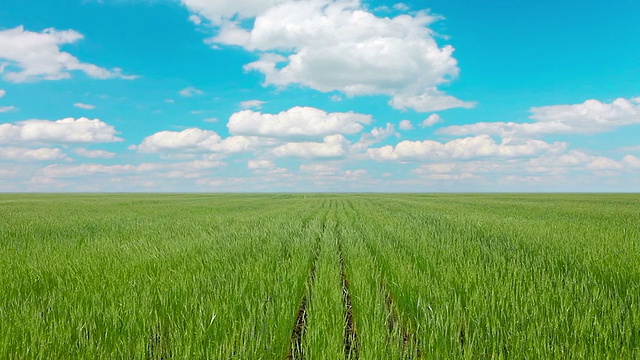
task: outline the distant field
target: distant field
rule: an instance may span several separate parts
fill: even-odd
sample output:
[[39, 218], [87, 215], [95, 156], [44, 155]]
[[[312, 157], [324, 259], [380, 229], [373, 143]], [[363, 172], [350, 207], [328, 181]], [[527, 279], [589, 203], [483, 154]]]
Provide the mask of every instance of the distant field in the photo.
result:
[[640, 195], [328, 195], [153, 195], [0, 195], [0, 359], [198, 359], [412, 359], [640, 359]]

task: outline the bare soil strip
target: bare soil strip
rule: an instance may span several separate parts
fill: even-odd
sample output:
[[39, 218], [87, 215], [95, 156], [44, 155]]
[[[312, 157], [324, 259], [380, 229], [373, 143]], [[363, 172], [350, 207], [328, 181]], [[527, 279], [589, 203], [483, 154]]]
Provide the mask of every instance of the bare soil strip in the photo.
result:
[[339, 261], [340, 259], [342, 286], [343, 296], [343, 300], [345, 308], [345, 332], [344, 337], [345, 359], [355, 360], [359, 358], [357, 335], [353, 314], [351, 296], [349, 290], [349, 282], [347, 277], [341, 248], [340, 247]]
[[[319, 235], [315, 245], [314, 256], [307, 284], [308, 293], [302, 297], [298, 310], [296, 321], [292, 331], [289, 351], [286, 358], [288, 360], [296, 360], [305, 359], [305, 356], [303, 346], [303, 338], [305, 333], [307, 318], [307, 307], [312, 294], [312, 287], [315, 281], [317, 268], [317, 264], [320, 251], [321, 241], [321, 237]], [[325, 225], [323, 222], [323, 233]]]
[[385, 304], [388, 312], [387, 325], [390, 337], [397, 331], [401, 336], [403, 354], [410, 350], [411, 354], [406, 354], [410, 360], [412, 358], [421, 359], [421, 350], [420, 343], [415, 333], [413, 333], [408, 329], [406, 325], [402, 323], [397, 309], [392, 296], [385, 283], [382, 286], [385, 297]]

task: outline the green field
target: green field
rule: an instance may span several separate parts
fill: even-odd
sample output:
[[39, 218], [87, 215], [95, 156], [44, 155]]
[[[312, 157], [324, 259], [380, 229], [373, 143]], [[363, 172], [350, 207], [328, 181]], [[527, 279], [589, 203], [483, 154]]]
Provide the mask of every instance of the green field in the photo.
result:
[[0, 195], [0, 359], [301, 359], [640, 359], [640, 195], [313, 195], [153, 195]]

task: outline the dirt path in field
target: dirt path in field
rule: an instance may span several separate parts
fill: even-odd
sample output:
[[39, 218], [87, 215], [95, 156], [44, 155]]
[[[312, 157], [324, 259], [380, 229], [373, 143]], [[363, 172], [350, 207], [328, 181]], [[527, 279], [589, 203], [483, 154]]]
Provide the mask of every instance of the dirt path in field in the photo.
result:
[[286, 358], [288, 360], [296, 360], [305, 359], [305, 356], [303, 346], [303, 340], [307, 324], [307, 307], [311, 298], [313, 286], [315, 282], [317, 267], [321, 244], [322, 234], [324, 233], [326, 225], [326, 214], [323, 220], [321, 233], [317, 238], [314, 247], [314, 255], [307, 283], [307, 293], [302, 298], [297, 313], [296, 321], [293, 328], [291, 336], [289, 351]]
[[[394, 337], [395, 334], [399, 334], [401, 339], [402, 350], [405, 355], [408, 355], [408, 358], [413, 358], [420, 359], [422, 354], [420, 343], [415, 333], [411, 332], [401, 319], [399, 313], [392, 296], [388, 290], [388, 286], [383, 283], [382, 287], [385, 298], [385, 304], [388, 314], [387, 323], [387, 327], [390, 337]], [[406, 353], [410, 351], [410, 355]]]
[[339, 254], [339, 258], [341, 270], [342, 289], [343, 295], [343, 301], [345, 309], [345, 324], [344, 343], [345, 359], [355, 360], [359, 358], [357, 333], [353, 315], [351, 295], [349, 289], [349, 282], [346, 273], [342, 249], [340, 245]]

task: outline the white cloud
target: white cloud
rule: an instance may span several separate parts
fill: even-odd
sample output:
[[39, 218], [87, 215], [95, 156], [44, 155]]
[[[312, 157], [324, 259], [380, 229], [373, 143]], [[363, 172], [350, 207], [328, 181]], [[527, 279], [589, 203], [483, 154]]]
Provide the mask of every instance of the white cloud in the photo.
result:
[[47, 161], [65, 159], [66, 156], [61, 149], [55, 148], [42, 148], [34, 149], [24, 148], [9, 147], [5, 148], [0, 148], [0, 160], [29, 161]]
[[399, 124], [399, 129], [402, 130], [412, 130], [413, 128], [413, 124], [408, 120], [402, 120]]
[[75, 103], [74, 106], [82, 109], [91, 110], [96, 108], [96, 106], [88, 104], [80, 103]]
[[194, 87], [188, 87], [184, 89], [183, 89], [178, 92], [179, 94], [180, 95], [186, 97], [191, 97], [196, 95], [200, 95], [204, 94], [204, 92]]
[[417, 173], [422, 174], [447, 174], [452, 172], [457, 167], [456, 163], [440, 163], [436, 164], [429, 164], [420, 166], [416, 171]]
[[410, 9], [409, 6], [403, 3], [397, 3], [393, 5], [393, 9], [400, 11], [408, 11]]
[[4, 97], [6, 95], [6, 91], [2, 89], [0, 89], [0, 98]]
[[612, 171], [618, 171], [626, 169], [634, 169], [640, 167], [640, 160], [632, 155], [628, 155], [619, 161], [603, 156], [591, 155], [579, 150], [572, 150], [567, 153], [558, 155], [549, 155], [543, 156], [529, 160], [527, 164], [527, 171], [533, 173], [545, 173], [560, 174], [565, 173], [570, 170], [582, 170], [586, 169], [593, 172]]
[[331, 183], [335, 183], [335, 181], [351, 181], [360, 179], [367, 175], [367, 169], [343, 170], [336, 166], [325, 164], [304, 164], [300, 166], [300, 172], [304, 174], [309, 174], [312, 180], [318, 184], [318, 182], [322, 183], [328, 181]]
[[387, 122], [386, 127], [377, 127], [373, 129], [368, 133], [363, 134], [359, 140], [354, 144], [350, 146], [350, 150], [356, 153], [364, 151], [369, 147], [374, 144], [378, 143], [394, 135], [400, 136], [395, 131], [393, 124]]
[[0, 113], [3, 113], [15, 110], [16, 108], [13, 106], [6, 106], [4, 107], [0, 107]]
[[636, 168], [640, 169], [640, 158], [637, 157], [632, 155], [628, 155], [623, 158], [623, 163], [624, 163], [626, 167], [632, 168]]
[[83, 38], [82, 34], [72, 30], [61, 31], [50, 28], [38, 33], [24, 30], [23, 26], [0, 31], [0, 58], [9, 62], [0, 72], [5, 80], [15, 82], [21, 82], [41, 80], [56, 80], [70, 78], [73, 71], [80, 71], [93, 78], [103, 79], [116, 78], [132, 79], [136, 77], [123, 75], [121, 70], [117, 68], [110, 70], [91, 64], [82, 62], [69, 53], [61, 51], [60, 46], [75, 43]]
[[272, 150], [276, 156], [283, 157], [294, 157], [314, 159], [317, 158], [336, 158], [345, 156], [347, 153], [347, 148], [349, 143], [343, 135], [338, 134], [326, 136], [323, 140], [323, 142], [303, 142], [287, 143], [279, 146]]
[[242, 19], [246, 19], [254, 17], [272, 6], [277, 4], [289, 2], [295, 0], [245, 0], [223, 1], [197, 0], [182, 0], [180, 1], [192, 11], [200, 14], [210, 20], [215, 24], [219, 25], [228, 20], [235, 17]]
[[247, 165], [249, 169], [255, 170], [256, 169], [271, 169], [275, 167], [275, 163], [271, 161], [267, 160], [249, 160]]
[[338, 167], [325, 164], [304, 164], [300, 166], [300, 171], [306, 173], [311, 173], [318, 176], [329, 176], [334, 175], [340, 172], [340, 170]]
[[240, 103], [240, 107], [243, 109], [252, 109], [250, 108], [260, 109], [265, 102], [264, 101], [256, 100], [247, 100], [249, 101], [244, 101]]
[[420, 126], [424, 128], [426, 127], [430, 127], [438, 123], [443, 121], [440, 115], [436, 114], [432, 114], [424, 120], [421, 124]]
[[221, 138], [216, 132], [212, 131], [195, 128], [190, 128], [179, 132], [171, 131], [161, 131], [145, 138], [137, 148], [140, 152], [154, 152], [178, 150], [204, 150], [209, 149], [220, 143]]
[[224, 162], [217, 161], [197, 160], [196, 161], [172, 163], [144, 163], [136, 165], [128, 164], [118, 164], [114, 165], [94, 164], [64, 165], [56, 164], [48, 166], [42, 169], [41, 174], [42, 178], [72, 178], [99, 175], [117, 175], [147, 173], [154, 173], [164, 177], [187, 177], [200, 175], [201, 171], [226, 166]]
[[[453, 53], [454, 49], [450, 44], [440, 48], [428, 26], [439, 18], [420, 11], [414, 15], [403, 14], [393, 18], [378, 17], [370, 12], [358, 0], [275, 0], [267, 1], [245, 0], [226, 2], [199, 0], [182, 0], [188, 8], [208, 19], [220, 28], [219, 34], [208, 42], [215, 44], [235, 45], [259, 54], [261, 59], [246, 65], [245, 69], [257, 71], [265, 75], [265, 85], [285, 86], [297, 84], [324, 92], [339, 91], [350, 96], [380, 94], [391, 96], [390, 104], [398, 109], [412, 108], [418, 111], [434, 111], [455, 107], [472, 107], [473, 103], [464, 102], [438, 91], [437, 87], [457, 77], [459, 71]], [[240, 20], [254, 18], [252, 28], [243, 28]]]
[[25, 142], [34, 143], [88, 143], [111, 142], [123, 141], [117, 137], [115, 128], [97, 119], [92, 120], [85, 118], [74, 119], [70, 118], [64, 119], [55, 121], [43, 120], [28, 120], [19, 122], [12, 124], [0, 124], [0, 144]]
[[501, 122], [482, 122], [468, 125], [452, 126], [441, 129], [440, 133], [457, 136], [476, 134], [493, 134], [503, 136], [531, 136], [549, 134], [591, 134], [610, 131], [619, 127], [636, 124], [640, 124], [640, 97], [628, 99], [619, 98], [610, 103], [603, 103], [597, 100], [588, 100], [581, 104], [535, 107], [530, 110], [532, 114], [529, 118], [535, 121], [531, 123]]
[[239, 136], [233, 136], [223, 139], [214, 131], [204, 130], [197, 128], [190, 128], [179, 132], [173, 131], [161, 131], [145, 138], [140, 145], [130, 147], [144, 153], [171, 152], [213, 152], [226, 154], [246, 152], [251, 151], [267, 142], [255, 137]]
[[425, 90], [423, 94], [418, 95], [404, 94], [397, 95], [390, 101], [390, 105], [397, 109], [413, 108], [415, 110], [419, 112], [427, 112], [438, 111], [453, 108], [472, 108], [477, 104], [474, 102], [470, 102], [462, 101], [452, 96], [443, 93], [434, 88], [430, 88]]
[[188, 19], [189, 21], [196, 25], [201, 25], [202, 21], [202, 20], [199, 16], [195, 15], [190, 15]]
[[490, 136], [482, 135], [479, 136], [457, 139], [444, 143], [431, 140], [419, 141], [402, 141], [394, 147], [389, 145], [379, 148], [372, 148], [367, 151], [372, 159], [380, 161], [390, 160], [401, 161], [413, 161], [459, 159], [470, 159], [482, 157], [501, 157], [506, 158], [531, 156], [547, 152], [562, 152], [568, 144], [558, 142], [550, 144], [540, 140], [525, 140], [518, 143], [505, 138], [499, 145]]
[[102, 150], [90, 150], [83, 148], [78, 148], [74, 150], [75, 154], [87, 158], [96, 158], [109, 159], [115, 157], [116, 153], [106, 151]]
[[327, 113], [319, 109], [308, 107], [296, 107], [278, 114], [265, 114], [248, 110], [243, 111], [233, 114], [228, 123], [228, 127], [231, 134], [280, 138], [285, 137], [322, 137], [337, 134], [354, 134], [363, 130], [363, 124], [369, 124], [372, 120], [370, 115], [359, 114], [351, 112], [343, 113]]

